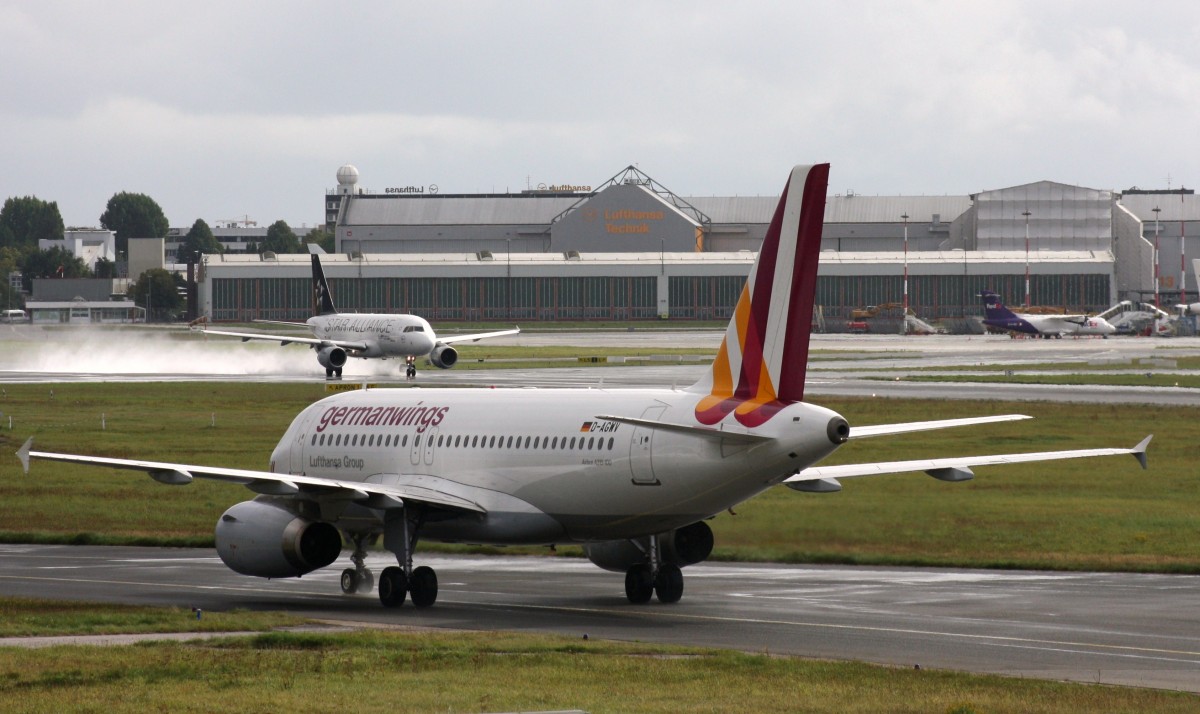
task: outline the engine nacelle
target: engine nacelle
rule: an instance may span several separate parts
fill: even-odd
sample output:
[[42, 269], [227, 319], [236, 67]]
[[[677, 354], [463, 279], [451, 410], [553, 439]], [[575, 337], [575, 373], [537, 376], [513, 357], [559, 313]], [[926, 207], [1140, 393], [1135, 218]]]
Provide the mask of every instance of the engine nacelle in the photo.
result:
[[317, 357], [320, 364], [327, 369], [339, 369], [343, 367], [347, 361], [348, 357], [345, 349], [335, 346], [326, 346], [319, 349], [317, 353]]
[[442, 369], [450, 369], [458, 362], [458, 352], [452, 347], [443, 343], [438, 343], [433, 349], [430, 354], [430, 360], [433, 365]]
[[[701, 562], [708, 558], [715, 542], [710, 528], [704, 521], [696, 523], [658, 535], [661, 558], [661, 562], [683, 567]], [[649, 538], [640, 538], [637, 545], [630, 540], [609, 541], [584, 545], [585, 554], [592, 563], [606, 570], [625, 574], [631, 566], [649, 562], [648, 552]]]
[[218, 554], [227, 567], [241, 574], [268, 578], [285, 577], [297, 577], [333, 563], [339, 557], [342, 547], [342, 542], [338, 529], [327, 523], [310, 521], [274, 504], [257, 500], [239, 503], [228, 509], [216, 523], [215, 537]]

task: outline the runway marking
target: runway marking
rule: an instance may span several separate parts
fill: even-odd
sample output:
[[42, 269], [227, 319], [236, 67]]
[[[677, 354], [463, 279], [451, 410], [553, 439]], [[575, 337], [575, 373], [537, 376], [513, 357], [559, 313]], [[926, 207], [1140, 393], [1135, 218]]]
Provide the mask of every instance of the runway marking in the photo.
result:
[[[484, 608], [499, 609], [509, 608], [568, 612], [586, 614], [625, 615], [641, 618], [669, 618], [674, 619], [806, 628], [933, 636], [997, 642], [998, 646], [1025, 647], [1031, 649], [1052, 649], [1056, 647], [1079, 647], [1113, 651], [1112, 656], [1122, 656], [1117, 653], [1122, 651], [1162, 655], [1174, 655], [1200, 658], [1200, 651], [1176, 650], [1120, 645], [1034, 639], [1008, 636], [960, 633], [864, 625], [853, 625], [753, 618], [745, 618], [656, 611], [649, 612], [620, 611], [611, 609], [523, 604], [497, 604], [459, 601], [447, 601]], [[1045, 645], [1049, 647], [1033, 647], [1027, 644], [1002, 645], [1007, 642]], [[1106, 652], [1088, 652], [1083, 654], [1110, 654]], [[1180, 660], [1196, 664], [1200, 661]]]
[[[643, 611], [603, 608], [509, 603], [492, 603], [441, 598], [441, 604], [453, 604], [493, 610], [523, 610], [626, 617], [641, 619], [666, 619], [818, 629], [915, 635], [970, 640], [991, 646], [1103, 656], [1186, 663], [1200, 665], [1200, 660], [1184, 660], [1176, 657], [1200, 657], [1200, 651], [1176, 650], [1136, 646], [1024, 638], [1000, 635], [973, 634], [867, 625], [854, 625], [671, 612], [661, 610]], [[136, 581], [0, 575], [0, 579], [7, 580], [84, 583], [115, 585], [134, 585], [179, 590], [225, 591], [263, 595], [262, 589], [246, 586], [188, 584], [156, 581]], [[346, 595], [297, 590], [289, 590], [275, 595], [321, 599], [343, 599]], [[1065, 648], [1085, 648], [1077, 650]]]

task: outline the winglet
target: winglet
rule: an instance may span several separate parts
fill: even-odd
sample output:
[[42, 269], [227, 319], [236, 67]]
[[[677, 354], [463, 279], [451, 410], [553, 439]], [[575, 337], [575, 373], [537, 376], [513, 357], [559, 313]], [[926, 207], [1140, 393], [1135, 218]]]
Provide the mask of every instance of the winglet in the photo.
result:
[[16, 453], [17, 457], [21, 461], [25, 475], [29, 473], [30, 452], [33, 441], [33, 437], [31, 435], [24, 443]]
[[1131, 454], [1136, 458], [1144, 470], [1147, 469], [1147, 464], [1146, 449], [1148, 445], [1153, 437], [1153, 434], [1149, 435], [1131, 450]]

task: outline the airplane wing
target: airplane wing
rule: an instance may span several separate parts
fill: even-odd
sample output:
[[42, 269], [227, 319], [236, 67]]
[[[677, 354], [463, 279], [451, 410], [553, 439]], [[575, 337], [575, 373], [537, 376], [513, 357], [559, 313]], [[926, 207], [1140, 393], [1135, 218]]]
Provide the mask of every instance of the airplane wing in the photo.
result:
[[311, 477], [262, 471], [224, 468], [196, 465], [123, 459], [33, 451], [31, 436], [16, 454], [28, 474], [30, 459], [37, 459], [144, 472], [158, 482], [170, 485], [187, 485], [196, 477], [240, 484], [259, 494], [305, 498], [345, 498], [373, 508], [400, 508], [407, 502], [415, 502], [455, 510], [486, 513], [485, 509], [472, 501], [428, 486], [397, 484], [392, 485]]
[[518, 326], [513, 329], [483, 333], [447, 336], [438, 336], [437, 341], [447, 344], [470, 341], [478, 341], [484, 339], [521, 333]]
[[248, 333], [214, 330], [199, 330], [204, 334], [237, 337], [244, 341], [255, 340], [276, 341], [283, 345], [295, 343], [317, 346], [334, 346], [353, 351], [362, 351], [368, 349], [366, 343], [361, 342], [321, 339], [320, 338], [270, 334], [264, 333]]
[[[798, 490], [837, 490], [841, 488], [835, 479], [922, 471], [935, 478], [948, 481], [961, 481], [973, 478], [971, 467], [978, 466], [1129, 454], [1134, 456], [1145, 470], [1147, 464], [1145, 451], [1152, 438], [1151, 434], [1133, 448], [1105, 448], [950, 458], [810, 467], [785, 480], [784, 483]], [[809, 487], [809, 483], [820, 484], [819, 488]]]

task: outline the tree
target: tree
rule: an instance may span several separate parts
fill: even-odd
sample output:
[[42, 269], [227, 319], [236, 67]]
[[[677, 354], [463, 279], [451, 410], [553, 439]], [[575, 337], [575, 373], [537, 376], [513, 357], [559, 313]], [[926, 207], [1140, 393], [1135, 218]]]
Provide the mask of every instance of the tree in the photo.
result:
[[148, 238], [165, 237], [169, 229], [168, 221], [161, 208], [153, 199], [143, 194], [120, 192], [109, 199], [105, 212], [100, 217], [101, 225], [105, 228], [114, 231], [116, 236], [116, 249], [119, 254], [127, 254], [128, 242], [129, 238]]
[[335, 252], [335, 235], [332, 233], [321, 228], [314, 228], [309, 232], [305, 238], [305, 243], [317, 243], [326, 253], [331, 253]]
[[118, 277], [117, 272], [117, 266], [115, 262], [104, 258], [97, 258], [93, 269], [94, 277], [99, 278], [104, 278], [109, 279]]
[[7, 198], [0, 212], [0, 246], [36, 247], [39, 240], [62, 240], [64, 233], [64, 224], [56, 202], [46, 202], [32, 196], [17, 198]]
[[167, 270], [157, 268], [144, 271], [130, 290], [134, 303], [147, 309], [147, 321], [170, 319], [183, 308], [184, 298], [179, 293], [178, 288], [182, 286], [182, 280]]
[[268, 229], [266, 238], [258, 247], [259, 252], [271, 251], [277, 253], [300, 253], [302, 247], [298, 238], [287, 223], [283, 220], [277, 220]]
[[25, 291], [32, 291], [32, 280], [36, 278], [80, 278], [91, 277], [92, 273], [82, 259], [78, 258], [62, 247], [56, 247], [46, 250], [37, 250], [28, 252], [23, 256], [21, 264]]
[[223, 247], [216, 239], [207, 223], [202, 219], [197, 219], [178, 247], [177, 258], [178, 262], [198, 262], [198, 254], [218, 254], [223, 252]]

